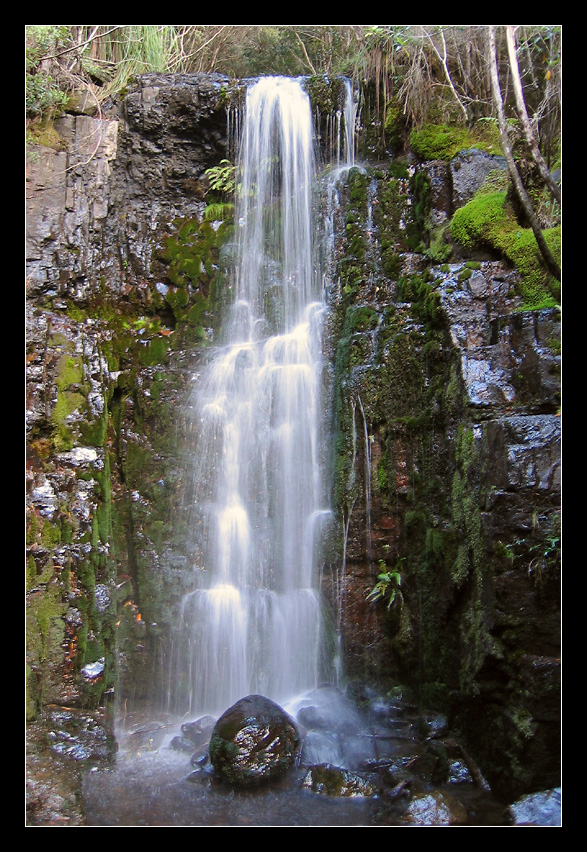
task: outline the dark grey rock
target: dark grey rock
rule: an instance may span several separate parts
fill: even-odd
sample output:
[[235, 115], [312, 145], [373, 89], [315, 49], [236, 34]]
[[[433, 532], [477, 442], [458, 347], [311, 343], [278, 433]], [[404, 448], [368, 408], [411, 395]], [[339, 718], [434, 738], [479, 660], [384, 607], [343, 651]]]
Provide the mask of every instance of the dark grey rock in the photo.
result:
[[219, 776], [238, 787], [249, 787], [280, 778], [294, 765], [300, 746], [300, 735], [295, 723], [281, 707], [269, 699], [258, 695], [250, 695], [238, 701], [221, 716], [215, 726], [210, 743], [210, 760]]
[[304, 779], [303, 786], [315, 793], [341, 798], [368, 797], [374, 794], [375, 788], [366, 780], [359, 775], [348, 770], [328, 764], [322, 764], [313, 767], [308, 771]]
[[505, 157], [493, 155], [476, 149], [468, 149], [460, 152], [450, 163], [450, 171], [452, 182], [452, 197], [453, 209], [461, 207], [471, 199], [482, 185], [490, 172], [496, 169], [503, 170], [507, 168]]

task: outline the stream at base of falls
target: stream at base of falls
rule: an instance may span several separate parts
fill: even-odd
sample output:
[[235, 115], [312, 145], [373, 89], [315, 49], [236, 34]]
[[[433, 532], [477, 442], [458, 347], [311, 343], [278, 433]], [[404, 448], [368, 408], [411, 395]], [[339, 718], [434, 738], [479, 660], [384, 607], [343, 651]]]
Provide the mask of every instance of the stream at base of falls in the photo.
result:
[[[119, 749], [113, 766], [84, 773], [83, 794], [87, 827], [319, 827], [504, 826], [505, 807], [470, 772], [454, 739], [445, 729], [437, 736], [433, 719], [426, 734], [419, 715], [395, 700], [391, 708], [382, 709], [379, 701], [377, 717], [352, 708], [349, 716], [344, 716], [350, 704], [333, 690], [327, 690], [338, 699], [333, 709], [338, 721], [331, 729], [304, 730], [300, 761], [283, 778], [253, 789], [239, 790], [221, 780], [212, 768], [198, 769], [190, 754], [173, 746], [182, 728], [168, 719], [128, 719], [125, 732], [119, 734]], [[334, 791], [308, 783], [309, 773], [316, 765], [334, 767], [370, 787], [369, 793]], [[440, 754], [447, 767], [443, 778], [439, 781]]]

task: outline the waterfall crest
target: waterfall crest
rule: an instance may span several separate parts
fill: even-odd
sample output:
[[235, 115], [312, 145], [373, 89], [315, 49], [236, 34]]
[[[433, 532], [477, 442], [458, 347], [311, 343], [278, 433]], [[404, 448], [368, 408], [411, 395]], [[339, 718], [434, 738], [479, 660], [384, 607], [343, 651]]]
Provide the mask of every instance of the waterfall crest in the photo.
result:
[[198, 414], [198, 438], [193, 505], [199, 567], [196, 587], [184, 598], [179, 620], [174, 683], [175, 709], [182, 713], [219, 713], [248, 693], [259, 692], [281, 703], [315, 687], [321, 677], [324, 631], [315, 556], [329, 512], [321, 465], [320, 436], [322, 361], [321, 350], [322, 278], [316, 256], [313, 214], [316, 183], [313, 129], [309, 99], [299, 79], [263, 78], [248, 88], [240, 146], [240, 191], [237, 198], [238, 256], [232, 287], [232, 301], [220, 345], [197, 385], [194, 406]]

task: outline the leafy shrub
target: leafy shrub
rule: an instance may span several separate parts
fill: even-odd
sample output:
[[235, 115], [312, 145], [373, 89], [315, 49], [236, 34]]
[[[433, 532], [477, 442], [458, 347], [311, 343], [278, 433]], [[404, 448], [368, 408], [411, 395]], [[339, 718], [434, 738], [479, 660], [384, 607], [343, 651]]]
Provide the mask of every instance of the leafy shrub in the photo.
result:
[[27, 118], [35, 118], [58, 114], [65, 108], [68, 100], [68, 95], [59, 82], [47, 67], [51, 67], [51, 58], [57, 51], [60, 45], [66, 42], [69, 36], [68, 26], [40, 25], [29, 25], [26, 29], [26, 65], [25, 88], [25, 106]]

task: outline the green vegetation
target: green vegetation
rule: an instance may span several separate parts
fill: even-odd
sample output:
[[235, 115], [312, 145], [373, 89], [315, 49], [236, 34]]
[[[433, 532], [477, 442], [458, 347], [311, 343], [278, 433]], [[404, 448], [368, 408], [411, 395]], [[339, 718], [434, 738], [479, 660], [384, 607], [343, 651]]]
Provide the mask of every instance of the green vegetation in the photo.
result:
[[479, 121], [473, 130], [461, 126], [428, 124], [421, 128], [413, 130], [410, 135], [410, 145], [415, 154], [423, 160], [443, 160], [450, 161], [461, 151], [474, 148], [492, 153], [501, 153], [498, 132], [493, 122]]
[[[178, 220], [175, 224], [176, 232], [165, 237], [159, 256], [165, 265], [168, 284], [163, 300], [171, 310], [176, 324], [182, 332], [182, 337], [194, 343], [206, 341], [205, 324], [212, 325], [215, 320], [210, 311], [214, 301], [219, 270], [219, 250], [232, 232], [232, 207], [213, 203], [202, 221], [196, 219]], [[162, 355], [165, 349], [165, 342], [160, 338], [154, 343]], [[212, 216], [219, 213], [230, 218], [212, 221]], [[160, 356], [153, 352], [155, 359]]]
[[210, 182], [210, 189], [213, 191], [223, 193], [229, 196], [233, 196], [236, 189], [236, 181], [235, 176], [237, 168], [226, 159], [222, 159], [219, 164], [204, 171]]
[[61, 76], [54, 76], [44, 68], [44, 63], [48, 55], [53, 55], [69, 38], [69, 28], [64, 25], [27, 25], [26, 55], [25, 100], [26, 115], [31, 118], [44, 117], [50, 117], [60, 114], [64, 109], [70, 97]]
[[379, 564], [381, 571], [377, 578], [377, 582], [374, 587], [367, 596], [367, 600], [371, 602], [377, 601], [383, 599], [387, 600], [386, 608], [389, 610], [397, 599], [401, 594], [400, 588], [401, 584], [401, 574], [399, 570], [400, 563], [404, 561], [402, 557], [396, 564], [393, 570], [383, 570], [387, 568], [385, 560], [379, 560]]
[[347, 206], [344, 245], [339, 267], [344, 295], [352, 301], [368, 277], [368, 269], [366, 253], [367, 248], [365, 232], [365, 225], [367, 214], [367, 191], [369, 179], [365, 172], [357, 168], [352, 168], [348, 177], [349, 190], [349, 202]]
[[55, 430], [54, 434], [55, 450], [60, 451], [70, 450], [74, 443], [72, 427], [70, 423], [70, 416], [78, 411], [78, 420], [80, 413], [86, 409], [86, 398], [82, 388], [83, 373], [80, 362], [69, 355], [64, 355], [61, 360], [59, 374], [57, 380], [57, 400], [52, 414], [52, 418]]
[[[96, 104], [124, 91], [134, 75], [150, 71], [172, 73], [217, 72], [233, 79], [267, 74], [306, 75], [310, 77], [345, 75], [366, 86], [383, 140], [393, 150], [399, 149], [406, 132], [427, 124], [442, 128], [449, 124], [475, 128], [475, 135], [481, 133], [480, 120], [491, 119], [491, 105], [487, 95], [487, 25], [217, 25], [27, 25], [27, 115], [32, 118], [62, 109], [71, 92], [82, 85]], [[517, 39], [526, 62], [532, 64], [532, 109], [545, 129], [545, 145], [557, 138], [553, 130], [560, 118], [560, 28], [543, 25], [518, 26]], [[431, 150], [447, 149], [438, 135]]]
[[[456, 211], [451, 223], [451, 235], [456, 242], [469, 250], [489, 248], [501, 254], [520, 272], [521, 279], [519, 293], [526, 308], [554, 307], [558, 304], [560, 293], [560, 286], [546, 270], [532, 230], [520, 226], [506, 191], [482, 190], [468, 204]], [[554, 255], [560, 258], [561, 246], [561, 230], [560, 226], [543, 231], [546, 241]]]
[[425, 324], [428, 331], [443, 324], [443, 317], [440, 308], [440, 294], [434, 286], [434, 282], [425, 274], [414, 274], [403, 276], [399, 279], [397, 293], [398, 301], [411, 303], [411, 309], [412, 315]]

